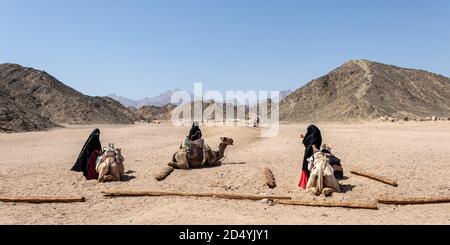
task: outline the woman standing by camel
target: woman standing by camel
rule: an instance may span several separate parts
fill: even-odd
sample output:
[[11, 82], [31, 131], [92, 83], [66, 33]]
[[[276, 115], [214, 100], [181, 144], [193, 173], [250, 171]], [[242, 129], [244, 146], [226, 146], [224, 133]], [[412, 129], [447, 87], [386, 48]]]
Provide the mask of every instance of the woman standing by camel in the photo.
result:
[[310, 172], [308, 169], [308, 158], [313, 157], [314, 153], [319, 152], [321, 147], [322, 141], [321, 133], [319, 129], [315, 125], [312, 125], [308, 126], [306, 135], [301, 135], [302, 140], [303, 138], [303, 143], [305, 147], [305, 151], [303, 160], [301, 176], [299, 183], [299, 187], [303, 189], [307, 189], [306, 188], [310, 174]]

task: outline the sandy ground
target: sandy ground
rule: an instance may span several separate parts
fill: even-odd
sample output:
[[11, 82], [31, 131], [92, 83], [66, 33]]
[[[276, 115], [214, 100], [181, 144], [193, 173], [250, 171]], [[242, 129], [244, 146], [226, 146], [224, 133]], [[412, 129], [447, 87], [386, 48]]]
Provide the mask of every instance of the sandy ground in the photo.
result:
[[[282, 125], [278, 138], [260, 138], [258, 129], [233, 127], [203, 128], [206, 142], [214, 148], [218, 145], [220, 135], [234, 137], [235, 145], [228, 148], [225, 163], [242, 162], [246, 164], [229, 164], [214, 168], [190, 170], [177, 170], [164, 181], [158, 183], [153, 177], [154, 173], [166, 165], [187, 133], [188, 128], [176, 128], [170, 125], [137, 124], [129, 126], [97, 126], [102, 130], [101, 139], [105, 146], [110, 141], [123, 148], [126, 169], [131, 171], [126, 182], [104, 184], [85, 180], [81, 173], [69, 171], [93, 126], [73, 126], [55, 131], [12, 134], [0, 134], [0, 195], [24, 196], [33, 195], [83, 195], [88, 200], [84, 203], [60, 204], [26, 204], [0, 203], [0, 224], [450, 224], [450, 204], [439, 204], [408, 206], [396, 206], [380, 205], [378, 210], [364, 210], [277, 205], [270, 206], [261, 202], [203, 198], [157, 197], [108, 198], [102, 196], [100, 191], [111, 189], [133, 189], [223, 192], [290, 195], [296, 198], [315, 198], [297, 188], [301, 161], [304, 149], [298, 136], [305, 131], [307, 125]], [[396, 179], [400, 182], [398, 189], [346, 172], [347, 179], [341, 182], [346, 193], [333, 194], [329, 199], [344, 200], [369, 200], [385, 194], [438, 196], [444, 195], [450, 196], [450, 122], [410, 122], [406, 123], [317, 124], [322, 130], [324, 142], [331, 145], [335, 154], [342, 159], [345, 170], [357, 167]], [[268, 166], [274, 171], [278, 187], [272, 191], [262, 184], [261, 168]]]

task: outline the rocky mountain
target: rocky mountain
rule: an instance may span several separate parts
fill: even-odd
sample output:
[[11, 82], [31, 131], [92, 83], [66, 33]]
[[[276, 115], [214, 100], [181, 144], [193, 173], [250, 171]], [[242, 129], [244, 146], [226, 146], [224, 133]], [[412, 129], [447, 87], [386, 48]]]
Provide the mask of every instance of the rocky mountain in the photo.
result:
[[[131, 106], [137, 108], [144, 106], [152, 106], [161, 107], [170, 104], [173, 93], [174, 93], [181, 90], [178, 89], [173, 89], [175, 90], [170, 90], [156, 96], [139, 100], [135, 100], [114, 94], [109, 94], [108, 97], [109, 97], [120, 102], [120, 103], [126, 107], [130, 107]], [[192, 99], [194, 98], [193, 94], [190, 93]]]
[[38, 113], [32, 110], [28, 110], [18, 105], [14, 100], [10, 99], [8, 94], [1, 90], [0, 93], [0, 132], [32, 131], [54, 128], [59, 126], [48, 118], [42, 116]]
[[136, 113], [139, 119], [140, 120], [148, 122], [161, 121], [169, 121], [171, 117], [171, 111], [178, 106], [171, 104], [166, 104], [168, 105], [157, 107], [159, 106], [141, 106], [138, 110], [137, 108]]
[[85, 95], [65, 85], [47, 73], [46, 72], [24, 67], [14, 64], [0, 64], [0, 86], [1, 90], [0, 111], [0, 120], [2, 123], [2, 131], [19, 131], [42, 130], [57, 126], [59, 123], [72, 124], [91, 124], [95, 123], [122, 124], [126, 124], [133, 123], [137, 118], [135, 114], [123, 106], [119, 102], [107, 97], [93, 97]]
[[353, 60], [346, 63], [324, 76], [314, 80], [290, 94], [280, 103], [280, 119], [287, 121], [342, 121], [378, 118], [384, 116], [390, 116], [399, 118], [406, 117], [414, 118], [432, 116], [444, 117], [450, 115], [450, 78], [422, 70], [410, 69], [364, 60]]

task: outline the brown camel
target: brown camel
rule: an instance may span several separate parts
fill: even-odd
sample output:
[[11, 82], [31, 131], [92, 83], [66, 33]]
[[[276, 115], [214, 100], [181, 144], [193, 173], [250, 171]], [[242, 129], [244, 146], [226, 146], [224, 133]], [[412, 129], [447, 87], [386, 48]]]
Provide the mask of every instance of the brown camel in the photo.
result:
[[[207, 144], [201, 143], [199, 144], [194, 141], [191, 141], [191, 148], [189, 151], [186, 147], [182, 147], [173, 155], [172, 162], [168, 165], [177, 169], [181, 169], [200, 168], [205, 167], [218, 166], [222, 164], [221, 161], [224, 157], [225, 150], [229, 145], [233, 145], [233, 138], [221, 137], [221, 142], [219, 145], [219, 151], [213, 151]], [[193, 150], [194, 148], [199, 150]]]

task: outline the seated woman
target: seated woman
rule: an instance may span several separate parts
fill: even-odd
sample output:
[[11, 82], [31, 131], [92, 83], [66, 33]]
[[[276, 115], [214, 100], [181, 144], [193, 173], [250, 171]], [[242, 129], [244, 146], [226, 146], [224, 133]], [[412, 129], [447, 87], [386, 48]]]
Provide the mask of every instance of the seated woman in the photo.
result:
[[199, 123], [198, 122], [194, 122], [187, 138], [192, 141], [201, 140], [202, 138], [202, 133], [199, 127]]
[[87, 180], [96, 179], [98, 178], [98, 174], [96, 170], [96, 163], [97, 157], [102, 153], [102, 149], [99, 137], [100, 137], [100, 130], [95, 128], [88, 138], [83, 147], [74, 165], [71, 170], [73, 171], [82, 172], [84, 176]]
[[185, 139], [181, 147], [179, 148], [185, 148], [189, 156], [191, 161], [196, 162], [203, 161], [203, 153], [204, 141], [202, 137], [202, 133], [200, 129], [199, 124], [198, 122], [194, 122], [189, 132], [189, 134]]
[[203, 140], [201, 131], [199, 127], [199, 123], [195, 122], [192, 127], [188, 135], [181, 145], [179, 150], [173, 155], [172, 160], [168, 165], [174, 168], [181, 169], [199, 168], [206, 167], [217, 166], [221, 164], [220, 160], [223, 159], [225, 150], [228, 145], [233, 145], [233, 139], [224, 137], [221, 138], [218, 151], [211, 150], [211, 149]]
[[305, 151], [303, 160], [301, 176], [299, 183], [299, 187], [305, 190], [308, 182], [308, 179], [310, 175], [310, 171], [308, 169], [308, 158], [312, 157], [317, 151], [318, 153], [322, 143], [322, 139], [320, 130], [314, 125], [309, 125], [311, 126], [308, 126], [306, 135], [301, 135], [302, 140], [303, 138], [303, 143], [305, 147]]

